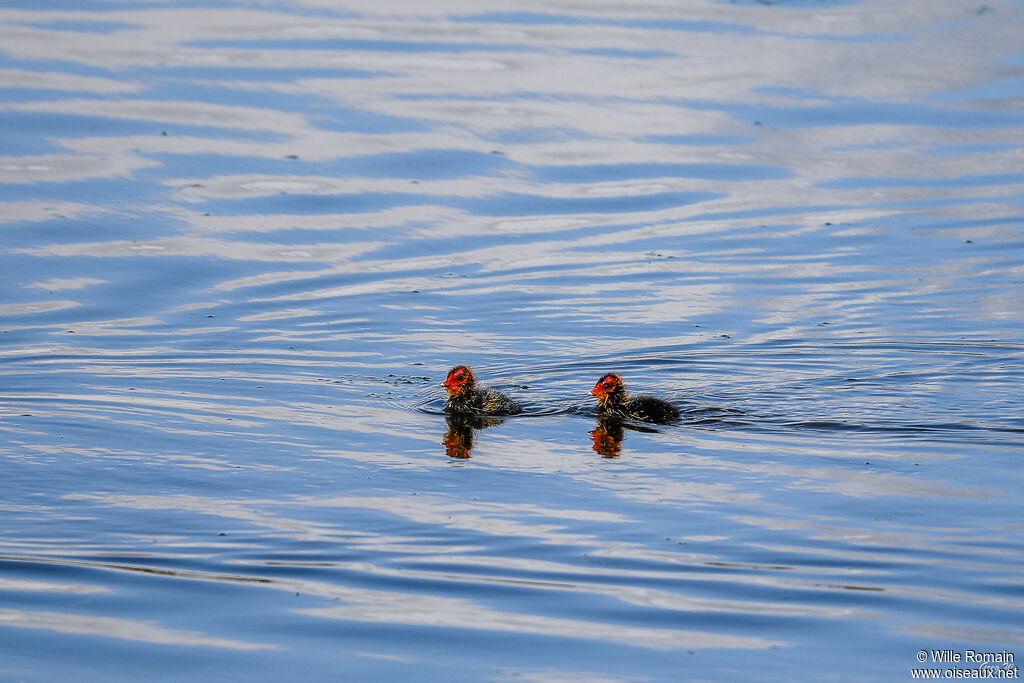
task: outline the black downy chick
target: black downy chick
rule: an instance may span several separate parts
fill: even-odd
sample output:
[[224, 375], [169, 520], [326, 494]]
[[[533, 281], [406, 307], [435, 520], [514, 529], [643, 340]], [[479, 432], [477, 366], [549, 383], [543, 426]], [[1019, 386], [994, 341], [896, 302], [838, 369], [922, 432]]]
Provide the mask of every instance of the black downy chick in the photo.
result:
[[616, 373], [608, 373], [600, 378], [590, 393], [598, 399], [600, 413], [607, 416], [653, 423], [667, 424], [676, 420], [680, 414], [679, 408], [664, 400], [650, 395], [630, 396], [627, 392], [621, 376]]
[[452, 369], [443, 383], [449, 394], [445, 407], [446, 412], [457, 414], [467, 414], [501, 416], [518, 414], [523, 410], [518, 403], [499, 391], [484, 387], [478, 388], [472, 371], [468, 366], [460, 365]]

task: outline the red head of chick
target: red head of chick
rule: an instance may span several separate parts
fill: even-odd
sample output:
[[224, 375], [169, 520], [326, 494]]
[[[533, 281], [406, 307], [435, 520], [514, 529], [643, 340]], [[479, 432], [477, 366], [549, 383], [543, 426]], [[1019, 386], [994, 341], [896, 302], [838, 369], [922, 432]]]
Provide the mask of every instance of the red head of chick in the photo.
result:
[[609, 373], [600, 378], [594, 388], [590, 393], [598, 399], [599, 405], [602, 410], [621, 408], [627, 397], [624, 384], [620, 375], [616, 373]]
[[475, 377], [471, 369], [467, 366], [463, 365], [459, 365], [450, 370], [443, 385], [447, 390], [450, 397], [454, 397], [463, 396], [475, 389]]

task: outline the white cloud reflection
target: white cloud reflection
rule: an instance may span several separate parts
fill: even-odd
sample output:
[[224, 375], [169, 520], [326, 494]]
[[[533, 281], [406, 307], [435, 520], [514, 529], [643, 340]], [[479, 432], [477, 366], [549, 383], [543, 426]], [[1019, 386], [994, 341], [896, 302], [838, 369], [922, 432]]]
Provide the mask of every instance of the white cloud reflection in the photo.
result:
[[0, 608], [0, 625], [10, 627], [47, 630], [67, 634], [99, 636], [124, 640], [187, 647], [208, 647], [241, 651], [280, 650], [278, 645], [214, 637], [199, 632], [168, 629], [147, 621], [110, 617], [104, 617], [62, 612], [45, 612]]
[[92, 278], [79, 277], [75, 278], [54, 278], [49, 280], [34, 282], [26, 286], [31, 288], [42, 289], [53, 291], [83, 289], [95, 284], [102, 284], [108, 282], [107, 280]]
[[141, 83], [119, 79], [112, 79], [96, 77], [80, 76], [53, 71], [34, 71], [19, 69], [0, 69], [0, 88], [21, 88], [47, 90], [89, 92], [94, 94], [137, 93], [145, 89]]
[[654, 649], [685, 649], [706, 648], [761, 649], [788, 646], [789, 642], [752, 636], [744, 636], [683, 629], [640, 627], [494, 610], [474, 601], [426, 595], [375, 595], [365, 594], [353, 600], [351, 604], [319, 608], [302, 609], [297, 611], [311, 616], [376, 623], [386, 623], [462, 629], [469, 628], [490, 631], [521, 633], [568, 638], [596, 639]]
[[157, 162], [130, 152], [101, 155], [74, 155], [8, 156], [0, 157], [0, 182], [16, 184], [28, 184], [42, 182], [62, 183], [77, 180], [100, 178], [125, 178], [140, 170], [160, 166]]

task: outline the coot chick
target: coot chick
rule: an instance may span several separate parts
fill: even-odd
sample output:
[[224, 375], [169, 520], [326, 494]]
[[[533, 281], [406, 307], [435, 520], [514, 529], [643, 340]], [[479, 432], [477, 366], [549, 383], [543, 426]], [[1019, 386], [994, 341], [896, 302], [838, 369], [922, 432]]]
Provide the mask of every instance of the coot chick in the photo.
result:
[[443, 383], [449, 394], [445, 407], [447, 412], [462, 414], [493, 415], [497, 416], [518, 414], [522, 410], [520, 405], [504, 394], [494, 389], [476, 387], [476, 381], [472, 371], [468, 366], [460, 365], [452, 369]]
[[666, 424], [676, 420], [680, 413], [678, 408], [665, 400], [649, 395], [629, 396], [621, 377], [615, 373], [609, 373], [600, 378], [591, 392], [598, 400], [600, 414], [623, 419], [630, 419], [648, 422]]

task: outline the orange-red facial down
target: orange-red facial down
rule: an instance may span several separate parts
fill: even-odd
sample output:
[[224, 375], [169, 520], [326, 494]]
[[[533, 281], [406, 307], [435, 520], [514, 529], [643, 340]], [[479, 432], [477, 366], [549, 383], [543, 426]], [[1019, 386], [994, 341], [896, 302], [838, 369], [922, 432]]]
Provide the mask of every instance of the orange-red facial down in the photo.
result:
[[460, 365], [452, 369], [443, 383], [450, 395], [458, 395], [471, 388], [474, 382], [474, 378], [471, 370], [468, 366]]
[[599, 379], [594, 388], [590, 393], [594, 396], [600, 399], [605, 396], [616, 391], [622, 387], [622, 381], [620, 377], [614, 373], [610, 373]]

